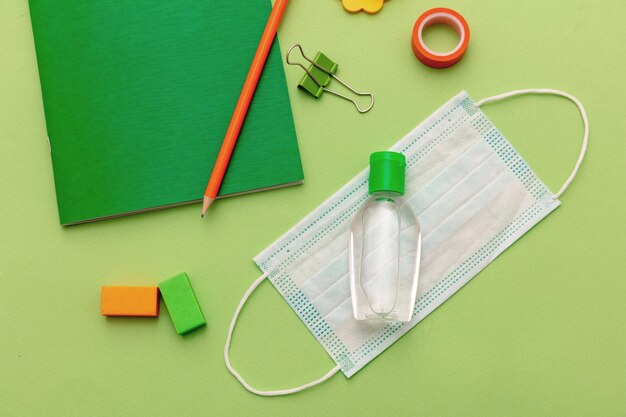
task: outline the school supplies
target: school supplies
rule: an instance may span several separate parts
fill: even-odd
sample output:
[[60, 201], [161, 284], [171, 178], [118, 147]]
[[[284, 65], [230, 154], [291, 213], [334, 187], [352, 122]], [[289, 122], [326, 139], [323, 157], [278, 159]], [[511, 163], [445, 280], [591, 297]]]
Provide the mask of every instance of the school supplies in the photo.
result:
[[136, 316], [159, 317], [159, 293], [161, 294], [177, 333], [183, 335], [205, 325], [206, 321], [194, 293], [187, 275], [185, 272], [160, 282], [158, 287], [154, 286], [139, 287], [135, 286], [103, 286], [101, 292], [101, 314], [105, 316]]
[[[372, 93], [359, 92], [336, 76], [338, 65], [321, 52], [318, 52], [313, 61], [305, 55], [301, 45], [295, 43], [288, 51], [286, 55], [286, 64], [299, 66], [306, 72], [297, 87], [307, 92], [316, 98], [320, 98], [324, 92], [328, 92], [353, 103], [359, 113], [366, 113], [374, 106], [374, 97]], [[365, 108], [361, 108], [356, 101], [327, 87], [333, 78], [357, 96], [365, 96], [370, 97], [370, 102]], [[291, 55], [296, 48], [302, 57], [311, 64], [308, 68], [302, 64], [292, 60]]]
[[101, 314], [105, 316], [134, 316], [157, 317], [159, 314], [159, 307], [158, 288], [154, 286], [143, 287], [139, 286], [103, 286], [101, 290]]
[[[202, 212], [203, 217], [207, 210], [217, 197], [231, 156], [256, 88], [279, 25], [289, 0], [276, 0], [271, 12], [249, 71], [244, 84], [214, 166], [204, 194]], [[256, 138], [259, 146], [261, 138]], [[249, 7], [246, 3], [242, 8]], [[244, 20], [241, 24], [248, 24]]]
[[189, 332], [205, 325], [206, 321], [198, 303], [186, 273], [182, 273], [159, 283], [159, 289], [164, 301], [177, 333], [183, 335]]
[[342, 4], [345, 10], [351, 13], [356, 13], [360, 11], [365, 11], [366, 13], [373, 14], [378, 13], [382, 8], [384, 4], [384, 0], [342, 0]]
[[[349, 255], [345, 248], [349, 238], [351, 219], [368, 198], [368, 171], [364, 170], [254, 259], [263, 273], [244, 294], [234, 313], [225, 344], [225, 365], [247, 389], [259, 395], [282, 395], [300, 391], [319, 384], [341, 370], [346, 377], [351, 377], [454, 294], [518, 239], [560, 205], [559, 199], [577, 173], [586, 151], [589, 132], [587, 115], [582, 105], [575, 97], [557, 90], [532, 89], [512, 92], [474, 102], [464, 91], [454, 97], [393, 146], [392, 150], [406, 155], [406, 201], [418, 215], [422, 236], [422, 252], [417, 299], [411, 321], [407, 323], [360, 321], [354, 319], [350, 300], [349, 275]], [[250, 386], [232, 367], [229, 356], [230, 344], [238, 316], [250, 295], [267, 277], [337, 364], [321, 378], [299, 387], [273, 391], [260, 391]], [[568, 179], [555, 195], [550, 191], [481, 110], [482, 105], [520, 94], [554, 94], [570, 99], [578, 108], [584, 124], [583, 144], [577, 161]]]
[[[30, 7], [61, 223], [67, 225], [200, 201], [246, 75], [253, 54], [271, 8], [269, 0], [208, 2], [204, 0], [136, 1], [30, 0]], [[220, 197], [303, 183], [303, 174], [279, 46], [276, 42], [270, 51], [265, 68], [220, 189]]]
[[[464, 55], [467, 49], [470, 37], [470, 32], [469, 27], [466, 21], [460, 14], [453, 10], [446, 8], [434, 8], [425, 12], [417, 19], [412, 33], [411, 42], [414, 53], [419, 60], [424, 64], [431, 67], [440, 69], [449, 67], [457, 63]], [[433, 51], [426, 46], [423, 39], [423, 31], [428, 27], [437, 23], [445, 24], [453, 28], [459, 37], [459, 41], [456, 47], [452, 50], [446, 53], [441, 53]]]

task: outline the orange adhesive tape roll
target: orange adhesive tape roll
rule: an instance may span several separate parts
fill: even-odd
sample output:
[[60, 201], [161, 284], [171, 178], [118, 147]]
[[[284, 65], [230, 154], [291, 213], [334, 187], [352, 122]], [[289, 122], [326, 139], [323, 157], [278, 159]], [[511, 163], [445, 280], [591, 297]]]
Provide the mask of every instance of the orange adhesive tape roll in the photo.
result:
[[[457, 63], [463, 56], [467, 49], [470, 37], [470, 32], [469, 27], [466, 21], [460, 14], [453, 10], [446, 8], [433, 8], [423, 13], [416, 21], [412, 34], [412, 48], [417, 58], [424, 64], [430, 67], [437, 68], [447, 68]], [[459, 41], [456, 47], [451, 51], [444, 53], [435, 52], [428, 48], [424, 43], [422, 34], [425, 29], [430, 26], [437, 23], [445, 24], [453, 28], [459, 37]]]

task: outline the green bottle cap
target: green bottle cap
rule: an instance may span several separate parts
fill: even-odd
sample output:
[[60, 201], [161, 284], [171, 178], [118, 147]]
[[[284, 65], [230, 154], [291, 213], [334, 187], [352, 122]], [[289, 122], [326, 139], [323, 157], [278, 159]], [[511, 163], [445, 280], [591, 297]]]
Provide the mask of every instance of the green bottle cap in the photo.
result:
[[400, 153], [387, 151], [377, 152], [371, 154], [370, 159], [369, 192], [371, 194], [378, 192], [395, 192], [403, 195], [405, 190], [405, 177], [406, 159], [404, 155]]

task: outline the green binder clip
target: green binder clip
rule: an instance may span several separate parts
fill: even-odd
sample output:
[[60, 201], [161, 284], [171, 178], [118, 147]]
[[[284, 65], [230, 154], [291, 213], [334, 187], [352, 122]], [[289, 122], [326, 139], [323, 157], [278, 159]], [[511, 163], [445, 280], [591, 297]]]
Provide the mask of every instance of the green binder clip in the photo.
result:
[[[299, 88], [307, 92], [316, 98], [320, 98], [325, 91], [353, 103], [359, 113], [366, 113], [374, 106], [374, 97], [372, 93], [359, 92], [336, 76], [338, 65], [320, 51], [312, 60], [305, 55], [302, 48], [299, 44], [294, 44], [288, 51], [286, 57], [287, 64], [299, 66], [306, 72], [298, 85]], [[361, 108], [357, 102], [347, 96], [330, 89], [327, 87], [333, 78], [357, 96], [370, 96], [370, 102], [367, 107]], [[299, 50], [302, 57], [311, 64], [307, 69], [302, 63], [294, 62], [290, 59], [291, 52], [296, 48]]]

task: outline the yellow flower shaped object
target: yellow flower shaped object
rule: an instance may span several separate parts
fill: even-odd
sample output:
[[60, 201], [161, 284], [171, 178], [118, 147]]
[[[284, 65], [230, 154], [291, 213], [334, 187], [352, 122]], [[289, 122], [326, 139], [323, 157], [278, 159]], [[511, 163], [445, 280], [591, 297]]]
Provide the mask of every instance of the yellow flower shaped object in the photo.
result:
[[352, 13], [356, 13], [360, 11], [365, 11], [366, 13], [373, 14], [378, 13], [382, 8], [384, 4], [384, 0], [342, 0], [342, 3], [345, 10]]

